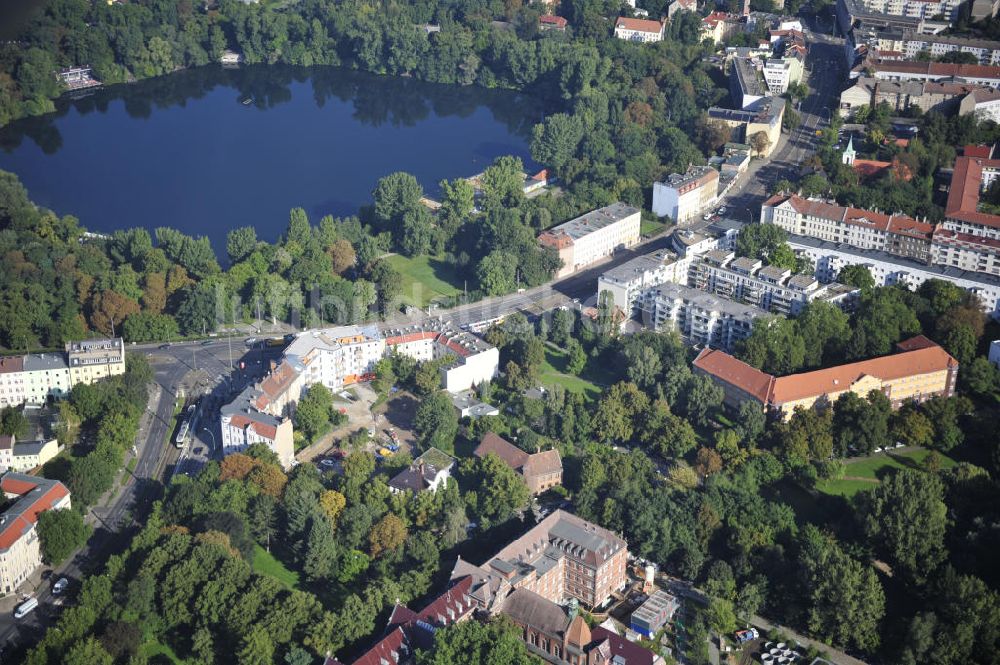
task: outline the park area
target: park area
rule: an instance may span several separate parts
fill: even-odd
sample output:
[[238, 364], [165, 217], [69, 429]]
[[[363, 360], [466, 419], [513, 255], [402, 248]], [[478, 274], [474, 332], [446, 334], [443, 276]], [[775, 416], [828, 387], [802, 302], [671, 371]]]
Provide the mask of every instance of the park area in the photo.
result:
[[592, 398], [599, 397], [605, 384], [598, 371], [592, 370], [589, 364], [578, 377], [566, 370], [569, 362], [569, 354], [564, 350], [547, 345], [545, 349], [545, 359], [539, 375], [539, 382], [542, 386], [549, 387], [556, 385], [560, 385], [570, 392], [577, 393], [583, 393]]
[[425, 308], [437, 298], [452, 298], [462, 292], [462, 285], [452, 266], [444, 261], [442, 257], [423, 256], [411, 258], [396, 254], [384, 259], [402, 275], [402, 289], [400, 297], [404, 303], [420, 308]]
[[[901, 449], [845, 462], [845, 473], [841, 478], [819, 481], [816, 486], [819, 491], [831, 495], [849, 498], [860, 491], [874, 488], [889, 474], [905, 468], [920, 469], [931, 451], [923, 449]], [[941, 468], [949, 468], [955, 465], [955, 461], [948, 457], [939, 453]]]

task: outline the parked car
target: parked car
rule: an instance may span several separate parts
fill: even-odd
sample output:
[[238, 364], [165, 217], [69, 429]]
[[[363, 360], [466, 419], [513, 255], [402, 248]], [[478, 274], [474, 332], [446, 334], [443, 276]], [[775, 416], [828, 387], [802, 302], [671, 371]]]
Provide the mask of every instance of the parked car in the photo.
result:
[[69, 584], [69, 580], [64, 577], [58, 580], [53, 584], [52, 591], [53, 594], [56, 595], [63, 593]]
[[384, 446], [378, 450], [377, 454], [383, 458], [392, 456], [394, 452]]
[[160, 345], [159, 345], [158, 349], [162, 350], [170, 348], [171, 344], [169, 343], [165, 343]]
[[319, 463], [321, 467], [331, 468], [336, 466], [336, 461], [329, 459], [322, 459]]
[[753, 628], [749, 628], [751, 629], [736, 631], [735, 635], [737, 640], [741, 645], [759, 638], [759, 634], [757, 630]]

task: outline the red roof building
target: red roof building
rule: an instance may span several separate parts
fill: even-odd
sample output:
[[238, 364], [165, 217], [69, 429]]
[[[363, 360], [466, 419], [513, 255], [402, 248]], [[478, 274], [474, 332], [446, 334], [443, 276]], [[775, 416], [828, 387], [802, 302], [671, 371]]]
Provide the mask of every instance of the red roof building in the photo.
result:
[[69, 490], [59, 481], [12, 472], [8, 472], [0, 478], [0, 487], [7, 498], [15, 500], [0, 517], [0, 587], [5, 595], [16, 590], [42, 562], [38, 538], [33, 536], [38, 517], [43, 512], [54, 509], [67, 509], [71, 507]]

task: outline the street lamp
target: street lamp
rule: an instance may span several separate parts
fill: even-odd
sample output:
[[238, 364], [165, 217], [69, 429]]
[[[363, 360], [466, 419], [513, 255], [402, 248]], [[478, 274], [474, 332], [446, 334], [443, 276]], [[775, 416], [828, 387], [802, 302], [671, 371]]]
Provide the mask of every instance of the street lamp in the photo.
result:
[[211, 436], [212, 444], [212, 449], [215, 453], [216, 443], [214, 436], [214, 433], [206, 427], [203, 427], [201, 431], [207, 433]]

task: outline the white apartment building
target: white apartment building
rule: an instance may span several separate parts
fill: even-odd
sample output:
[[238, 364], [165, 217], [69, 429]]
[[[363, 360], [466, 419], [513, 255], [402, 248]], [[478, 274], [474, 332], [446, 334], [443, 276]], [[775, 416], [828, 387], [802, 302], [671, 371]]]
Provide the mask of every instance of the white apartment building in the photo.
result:
[[861, 294], [859, 289], [836, 283], [822, 285], [813, 275], [793, 274], [791, 270], [774, 266], [764, 266], [762, 261], [746, 257], [737, 258], [734, 252], [723, 250], [714, 250], [703, 255], [691, 264], [688, 285], [732, 300], [754, 306], [771, 313], [796, 316], [808, 303], [819, 300], [826, 301], [848, 311], [852, 310]]
[[930, 278], [948, 281], [976, 295], [980, 300], [983, 312], [1000, 321], [1000, 277], [966, 271], [951, 267], [926, 265], [912, 260], [873, 250], [860, 250], [845, 244], [829, 242], [805, 236], [789, 235], [788, 242], [793, 251], [810, 259], [815, 264], [815, 276], [822, 282], [833, 282], [845, 266], [852, 265], [862, 265], [869, 269], [877, 286], [900, 284], [914, 290]]
[[914, 60], [922, 53], [926, 53], [934, 60], [952, 52], [969, 53], [978, 59], [978, 64], [996, 66], [1000, 65], [1000, 42], [946, 35], [937, 35], [921, 34], [912, 30], [903, 31], [890, 29], [876, 32], [868, 42], [876, 47], [879, 57], [900, 57], [907, 60]]
[[69, 393], [72, 387], [70, 372], [65, 359], [62, 355], [47, 353], [40, 354], [29, 354], [24, 356], [22, 376], [23, 380], [25, 401], [34, 404], [44, 403], [50, 396], [54, 398], [65, 398]]
[[88, 340], [67, 343], [65, 354], [46, 353], [0, 358], [0, 408], [28, 403], [40, 404], [51, 398], [56, 399], [66, 397], [74, 385], [79, 383], [90, 384], [103, 378], [123, 374], [125, 370], [123, 342], [121, 338]]
[[264, 444], [277, 455], [283, 468], [288, 469], [294, 464], [294, 451], [293, 426], [290, 417], [277, 416], [257, 408], [260, 392], [255, 386], [248, 386], [234, 401], [220, 409], [220, 421], [221, 441], [223, 456], [241, 452], [256, 443]]
[[623, 17], [618, 17], [615, 24], [614, 36], [619, 39], [636, 42], [649, 43], [663, 41], [665, 24], [661, 21]]
[[47, 510], [71, 509], [70, 493], [67, 488], [58, 481], [8, 471], [0, 479], [0, 486], [6, 499], [14, 502], [0, 515], [0, 587], [4, 596], [14, 593], [42, 563], [39, 539], [36, 527], [39, 514]]
[[641, 311], [643, 323], [654, 330], [673, 330], [679, 333], [684, 341], [693, 345], [701, 345], [730, 350], [740, 341], [750, 336], [755, 319], [768, 315], [765, 311], [753, 306], [736, 302], [679, 284], [665, 283], [642, 292]]
[[310, 385], [321, 384], [335, 393], [354, 383], [372, 380], [375, 364], [389, 353], [401, 353], [422, 362], [448, 357], [455, 361], [441, 368], [442, 387], [454, 394], [491, 381], [498, 374], [499, 350], [471, 333], [456, 330], [445, 324], [430, 324], [381, 330], [376, 326], [345, 326], [307, 331], [298, 335], [285, 350], [283, 358], [262, 381], [246, 389], [220, 412], [223, 453], [228, 454], [244, 450], [253, 443], [264, 443], [277, 453], [283, 465], [290, 465], [294, 458], [292, 417], [295, 405]]
[[978, 65], [929, 62], [886, 61], [876, 61], [868, 66], [874, 78], [882, 80], [901, 81], [922, 81], [933, 82], [952, 77], [959, 79], [965, 84], [977, 86], [1000, 87], [1000, 67]]
[[618, 249], [631, 247], [639, 241], [641, 214], [639, 209], [622, 202], [592, 211], [543, 232], [537, 237], [541, 245], [554, 248], [563, 264], [556, 274], [558, 279], [612, 255]]
[[930, 20], [942, 14], [947, 20], [955, 20], [962, 5], [961, 0], [863, 0], [863, 6], [870, 11], [895, 16], [900, 16], [913, 19], [925, 19]]
[[785, 57], [787, 58], [768, 59], [765, 64], [763, 70], [764, 79], [769, 91], [773, 95], [779, 95], [787, 92], [789, 85], [801, 81], [803, 72], [803, 66], [801, 61], [794, 57]]
[[715, 203], [718, 194], [719, 176], [715, 169], [706, 166], [690, 167], [685, 174], [671, 174], [662, 182], [654, 182], [652, 210], [658, 217], [668, 216], [678, 225], [686, 224], [696, 220], [707, 209]]
[[13, 435], [0, 435], [0, 471], [6, 471], [25, 472], [38, 467], [44, 464], [56, 456], [61, 449], [56, 439], [44, 439], [36, 441], [17, 442]]
[[681, 257], [665, 248], [652, 253], [633, 259], [602, 274], [598, 279], [597, 293], [609, 292], [615, 306], [625, 312], [634, 315], [640, 311], [640, 295], [647, 289], [667, 282], [681, 283], [686, 281], [689, 268], [693, 257]]
[[973, 114], [978, 122], [990, 121], [1000, 124], [1000, 90], [989, 88], [979, 88], [969, 93], [960, 101], [958, 114], [961, 116]]

